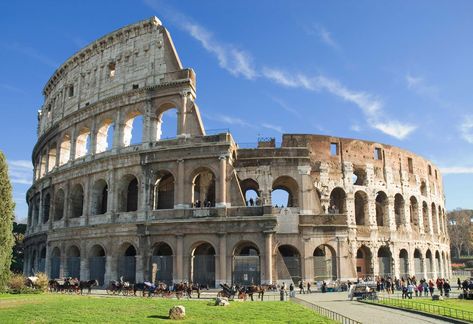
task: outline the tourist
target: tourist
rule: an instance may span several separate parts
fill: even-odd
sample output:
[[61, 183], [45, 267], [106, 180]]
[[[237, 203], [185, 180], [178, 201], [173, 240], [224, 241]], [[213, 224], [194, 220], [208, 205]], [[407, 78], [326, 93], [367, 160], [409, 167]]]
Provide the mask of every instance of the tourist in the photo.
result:
[[322, 288], [322, 293], [326, 293], [327, 291], [327, 285], [325, 281], [323, 281]]
[[254, 206], [254, 202], [253, 198], [250, 198], [249, 201], [250, 206]]
[[309, 294], [313, 293], [311, 291], [311, 285], [310, 280], [307, 284], [307, 290]]
[[457, 287], [458, 285], [457, 289], [460, 290], [461, 288], [461, 281], [459, 277], [457, 279]]
[[405, 284], [402, 286], [402, 299], [405, 299], [407, 296], [407, 288]]
[[451, 289], [451, 287], [448, 280], [445, 280], [444, 285], [443, 283], [444, 294], [445, 292], [445, 297], [449, 297], [449, 293]]
[[411, 283], [410, 283], [407, 288], [407, 292], [409, 300], [410, 299], [412, 299], [412, 297], [414, 289], [414, 285]]
[[434, 284], [432, 280], [430, 278], [428, 285], [428, 286], [429, 291], [431, 298], [434, 292]]
[[294, 285], [291, 281], [290, 287], [289, 285], [290, 297], [295, 297], [295, 292]]
[[301, 281], [299, 282], [300, 294], [305, 294], [303, 282]]

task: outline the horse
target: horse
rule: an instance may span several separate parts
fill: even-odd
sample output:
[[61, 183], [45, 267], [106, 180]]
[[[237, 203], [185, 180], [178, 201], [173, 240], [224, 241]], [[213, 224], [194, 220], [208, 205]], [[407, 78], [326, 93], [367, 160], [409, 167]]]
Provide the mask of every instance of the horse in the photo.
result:
[[127, 281], [123, 281], [123, 277], [120, 277], [120, 280], [114, 280], [110, 281], [109, 285], [106, 290], [108, 295], [109, 294], [113, 294], [117, 293], [118, 294], [123, 293], [121, 294], [126, 295], [129, 293], [134, 289], [134, 285], [132, 285], [128, 282]]
[[97, 286], [99, 286], [99, 282], [96, 280], [89, 280], [87, 281], [80, 281], [79, 284], [80, 293], [82, 296], [84, 288], [85, 289], [88, 289], [88, 294], [92, 293], [91, 292], [92, 287]]
[[30, 288], [35, 289], [37, 288], [37, 282], [39, 278], [40, 277], [34, 276], [30, 276], [25, 279], [25, 285]]
[[70, 278], [65, 278], [64, 289], [66, 292], [73, 293], [73, 292], [78, 293], [80, 292], [80, 286], [79, 288], [80, 282], [77, 278], [73, 278], [69, 277]]
[[258, 293], [258, 300], [259, 298], [262, 302], [263, 300], [265, 289], [261, 286], [256, 285], [252, 285], [247, 287], [246, 287], [245, 291], [250, 297], [252, 301], [254, 301], [253, 296], [253, 294]]

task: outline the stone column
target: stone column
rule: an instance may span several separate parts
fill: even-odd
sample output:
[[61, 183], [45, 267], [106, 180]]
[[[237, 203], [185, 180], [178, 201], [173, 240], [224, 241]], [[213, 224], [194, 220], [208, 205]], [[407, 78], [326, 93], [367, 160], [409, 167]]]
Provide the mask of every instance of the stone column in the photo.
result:
[[226, 261], [227, 257], [226, 242], [226, 233], [222, 232], [218, 233], [219, 239], [219, 254], [218, 258], [219, 264], [219, 275], [216, 279], [216, 284], [217, 288], [220, 284], [228, 283], [226, 279]]
[[60, 255], [60, 261], [59, 278], [64, 278], [65, 276], [68, 272], [67, 258], [65, 248], [65, 244], [63, 243], [61, 243], [60, 250], [61, 254]]
[[64, 227], [70, 226], [69, 225], [69, 218], [70, 214], [69, 210], [70, 188], [70, 184], [71, 183], [67, 182], [65, 187], [64, 188], [64, 200], [63, 217]]
[[388, 197], [388, 201], [387, 216], [388, 224], [384, 224], [388, 226], [389, 226], [390, 231], [395, 232], [397, 227], [396, 222], [394, 210], [394, 197], [390, 197], [392, 196]]
[[347, 225], [355, 226], [356, 224], [355, 207], [355, 203], [354, 194], [352, 193], [347, 193], [346, 198], [346, 207], [347, 221]]
[[51, 148], [47, 147], [46, 151], [45, 155], [46, 154], [45, 170], [44, 174], [50, 173], [49, 172], [49, 153], [50, 149]]
[[217, 198], [216, 207], [225, 207], [227, 206], [226, 199], [226, 170], [227, 156], [223, 155], [219, 157], [219, 172]]
[[88, 225], [89, 221], [89, 216], [91, 213], [91, 205], [92, 193], [91, 186], [92, 188], [91, 181], [91, 177], [87, 177], [84, 183], [84, 187], [83, 206], [83, 210], [82, 214], [83, 220], [85, 225]]
[[43, 190], [40, 190], [39, 194], [40, 198], [39, 203], [39, 215], [38, 219], [37, 230], [39, 230], [42, 228], [43, 222], [43, 213], [44, 209], [43, 202], [44, 204], [43, 197]]
[[424, 254], [421, 259], [421, 263], [423, 275], [423, 278], [427, 279], [428, 278], [427, 275], [427, 266], [426, 257], [424, 255], [426, 254]]
[[177, 235], [176, 236], [176, 269], [174, 269], [173, 280], [174, 283], [178, 283], [184, 280], [183, 268], [184, 266], [184, 259], [183, 244], [184, 236], [181, 234]]
[[118, 264], [117, 263], [117, 258], [114, 256], [108, 255], [110, 256], [106, 256], [105, 270], [104, 279], [104, 283], [105, 287], [111, 280], [117, 280], [117, 268]]
[[177, 162], [178, 169], [177, 172], [177, 185], [175, 188], [175, 203], [174, 208], [178, 209], [187, 207], [186, 206], [185, 202], [184, 204], [185, 198], [184, 192], [185, 188], [185, 181], [185, 177], [184, 160], [180, 158]]
[[318, 201], [316, 205], [315, 197], [316, 197], [315, 189], [310, 176], [311, 166], [307, 164], [307, 166], [298, 166], [298, 172], [300, 176], [301, 180], [300, 194], [299, 195], [301, 198], [299, 202], [300, 210], [300, 214], [314, 215], [314, 209], [321, 209], [321, 207], [318, 203]]
[[273, 283], [272, 268], [273, 263], [272, 258], [272, 245], [273, 231], [266, 231], [265, 233], [264, 231], [265, 239], [265, 277], [262, 281], [262, 283], [269, 284]]
[[49, 277], [50, 277], [51, 269], [50, 257], [49, 242], [46, 242], [45, 248], [46, 248], [45, 268], [45, 274]]
[[187, 92], [183, 91], [180, 95], [181, 100], [181, 104], [178, 111], [178, 137], [186, 137], [187, 135], [186, 123], [187, 107]]
[[[422, 202], [421, 200], [417, 200], [417, 210], [418, 219], [419, 233], [425, 233], [425, 228], [423, 216]], [[415, 198], [417, 199], [417, 197]]]
[[87, 245], [85, 240], [82, 240], [80, 246], [80, 280], [88, 280], [90, 279], [89, 264], [87, 256]]
[[70, 144], [70, 156], [69, 161], [73, 161], [75, 159], [76, 143], [77, 131], [76, 126], [74, 126], [71, 131]]
[[[139, 254], [135, 256], [136, 265], [135, 282], [142, 282], [144, 281], [144, 277], [143, 256], [142, 254]], [[141, 252], [143, 252], [142, 250]]]
[[113, 136], [113, 140], [112, 151], [115, 152], [121, 147], [123, 146], [123, 141], [124, 125], [125, 127], [124, 122], [122, 116], [122, 112], [118, 109], [115, 121], [115, 127]]

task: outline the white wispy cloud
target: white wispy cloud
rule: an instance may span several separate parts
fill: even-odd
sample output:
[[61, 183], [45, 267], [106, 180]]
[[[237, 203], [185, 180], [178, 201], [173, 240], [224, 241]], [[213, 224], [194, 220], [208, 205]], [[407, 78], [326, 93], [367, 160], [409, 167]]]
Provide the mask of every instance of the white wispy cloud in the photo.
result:
[[465, 166], [451, 166], [449, 167], [440, 167], [440, 170], [442, 174], [473, 174], [473, 167]]
[[471, 115], [466, 115], [468, 116], [464, 116], [463, 120], [459, 126], [459, 131], [461, 135], [462, 138], [469, 143], [473, 144], [473, 116]]
[[404, 139], [418, 127], [411, 124], [403, 123], [398, 121], [394, 121], [380, 122], [375, 120], [371, 122], [371, 127], [379, 130], [386, 134], [401, 140]]
[[32, 181], [33, 171], [33, 167], [30, 161], [26, 160], [9, 160], [8, 163], [9, 167], [9, 171], [10, 181], [14, 184], [18, 184], [31, 185]]
[[320, 25], [319, 25], [315, 27], [315, 30], [320, 40], [325, 44], [334, 49], [337, 49], [337, 51], [340, 47], [338, 43], [334, 40], [330, 32], [322, 26]]
[[301, 115], [298, 110], [297, 110], [293, 108], [285, 101], [279, 98], [269, 95], [269, 98], [276, 103], [283, 109], [288, 112], [300, 118], [301, 116]]
[[282, 133], [284, 132], [281, 126], [265, 123], [264, 122], [261, 126], [268, 129], [273, 130], [277, 132]]
[[252, 124], [241, 118], [227, 115], [217, 115], [213, 118], [210, 118], [227, 124], [240, 126], [243, 127], [249, 127], [253, 128], [256, 127]]

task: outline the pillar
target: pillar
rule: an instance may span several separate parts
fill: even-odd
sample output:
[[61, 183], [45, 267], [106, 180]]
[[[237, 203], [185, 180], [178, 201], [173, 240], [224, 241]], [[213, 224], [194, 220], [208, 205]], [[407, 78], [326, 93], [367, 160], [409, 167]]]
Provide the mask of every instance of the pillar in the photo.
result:
[[119, 148], [123, 146], [123, 140], [124, 124], [121, 111], [119, 110], [118, 109], [115, 121], [115, 128], [113, 136], [113, 140], [112, 151], [116, 152]]
[[[135, 282], [143, 282], [144, 280], [144, 278], [143, 255], [141, 254], [135, 256], [136, 266], [135, 278]], [[141, 252], [143, 252], [142, 250]]]
[[118, 266], [116, 257], [115, 256], [108, 255], [106, 258], [105, 268], [104, 283], [106, 285], [112, 280], [117, 280], [117, 266]]
[[219, 157], [219, 173], [218, 190], [217, 192], [218, 196], [217, 198], [216, 207], [225, 207], [227, 206], [226, 199], [226, 170], [227, 156], [223, 155]]
[[70, 142], [70, 154], [69, 161], [73, 161], [75, 158], [76, 144], [77, 130], [75, 126], [72, 129], [71, 133]]
[[186, 130], [187, 100], [187, 93], [188, 92], [184, 91], [180, 93], [181, 104], [178, 113], [178, 137], [186, 137], [187, 133], [186, 134], [187, 128]]
[[227, 282], [226, 273], [226, 261], [227, 257], [226, 242], [226, 233], [218, 233], [219, 239], [219, 275], [216, 279], [216, 285], [218, 288], [219, 284], [229, 283]]
[[177, 159], [177, 185], [175, 188], [176, 196], [174, 208], [185, 208], [186, 204], [184, 203], [185, 199], [184, 190], [185, 182], [184, 180], [185, 176], [184, 161], [183, 159], [179, 159], [178, 161]]
[[173, 281], [174, 283], [178, 283], [184, 280], [183, 269], [184, 266], [183, 243], [184, 236], [181, 233], [180, 235], [176, 235], [176, 267], [174, 271], [173, 277]]
[[263, 278], [262, 283], [269, 284], [273, 283], [272, 268], [272, 263], [273, 265], [272, 256], [272, 245], [273, 231], [267, 231], [269, 232], [264, 232], [265, 236], [265, 278]]

